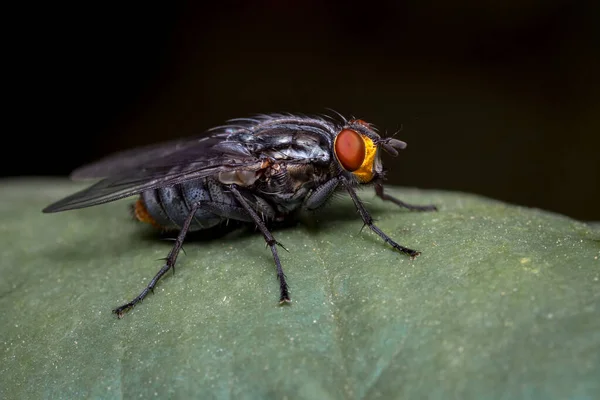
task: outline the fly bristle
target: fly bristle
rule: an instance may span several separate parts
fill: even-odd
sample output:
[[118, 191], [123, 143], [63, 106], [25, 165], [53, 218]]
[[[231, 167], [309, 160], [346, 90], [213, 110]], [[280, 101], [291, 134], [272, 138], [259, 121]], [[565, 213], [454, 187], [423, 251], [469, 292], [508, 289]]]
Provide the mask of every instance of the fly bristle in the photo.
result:
[[[345, 125], [348, 123], [348, 119], [342, 115], [342, 114], [335, 110], [331, 108], [325, 108], [328, 110], [334, 113], [339, 118], [343, 125]], [[334, 117], [330, 117], [330, 118], [335, 120], [335, 118]]]

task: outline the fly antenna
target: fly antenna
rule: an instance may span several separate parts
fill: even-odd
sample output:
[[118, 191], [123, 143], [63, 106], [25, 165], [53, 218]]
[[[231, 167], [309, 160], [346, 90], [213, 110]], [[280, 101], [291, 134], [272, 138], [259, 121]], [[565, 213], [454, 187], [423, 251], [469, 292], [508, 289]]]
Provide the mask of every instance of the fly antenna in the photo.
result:
[[398, 150], [402, 150], [406, 148], [407, 144], [404, 142], [397, 139], [392, 138], [391, 136], [380, 141], [380, 145], [382, 146], [384, 150], [394, 157], [398, 156]]

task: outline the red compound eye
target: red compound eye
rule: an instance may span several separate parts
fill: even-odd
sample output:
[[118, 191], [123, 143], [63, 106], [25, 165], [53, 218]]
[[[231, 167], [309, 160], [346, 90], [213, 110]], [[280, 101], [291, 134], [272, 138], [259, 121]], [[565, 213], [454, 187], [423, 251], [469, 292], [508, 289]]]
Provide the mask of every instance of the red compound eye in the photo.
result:
[[365, 158], [365, 144], [361, 135], [354, 131], [346, 128], [337, 135], [334, 145], [334, 151], [343, 168], [348, 171], [352, 172], [360, 168]]

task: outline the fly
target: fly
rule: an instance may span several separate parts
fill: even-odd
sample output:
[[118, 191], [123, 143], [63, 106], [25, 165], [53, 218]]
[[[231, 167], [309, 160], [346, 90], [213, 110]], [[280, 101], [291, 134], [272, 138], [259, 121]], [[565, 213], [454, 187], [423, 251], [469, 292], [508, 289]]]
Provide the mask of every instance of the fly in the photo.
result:
[[140, 196], [132, 208], [136, 219], [166, 231], [178, 232], [176, 240], [162, 267], [138, 296], [113, 310], [119, 318], [145, 298], [165, 273], [174, 267], [187, 233], [213, 227], [229, 219], [255, 224], [262, 234], [273, 255], [280, 289], [280, 303], [290, 302], [289, 290], [276, 247], [282, 246], [270, 232], [268, 224], [293, 218], [298, 210], [319, 210], [337, 192], [348, 192], [365, 225], [395, 249], [412, 257], [421, 253], [398, 244], [377, 227], [356, 192], [360, 186], [373, 185], [377, 197], [413, 211], [435, 211], [434, 205], [419, 206], [405, 203], [385, 193], [383, 187], [384, 172], [381, 160], [381, 149], [395, 157], [407, 144], [392, 137], [382, 138], [370, 124], [358, 119], [301, 116], [295, 115], [271, 114], [230, 120], [227, 125], [210, 129], [208, 137], [193, 137], [121, 152], [75, 170], [70, 177], [74, 180], [100, 179], [97, 183], [48, 206], [42, 212], [49, 213], [94, 206], [134, 195]]

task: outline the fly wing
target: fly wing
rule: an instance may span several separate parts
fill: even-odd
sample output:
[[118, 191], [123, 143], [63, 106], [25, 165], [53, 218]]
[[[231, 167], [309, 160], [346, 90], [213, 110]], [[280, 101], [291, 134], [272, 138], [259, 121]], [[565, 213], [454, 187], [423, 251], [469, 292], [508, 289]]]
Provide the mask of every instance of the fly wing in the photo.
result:
[[138, 194], [144, 191], [204, 177], [223, 171], [247, 168], [259, 167], [261, 163], [258, 158], [249, 151], [243, 143], [227, 141], [228, 134], [217, 134], [206, 138], [168, 142], [163, 145], [148, 146], [144, 148], [126, 151], [74, 171], [71, 178], [78, 180], [97, 178], [105, 178], [95, 184], [46, 207], [42, 212], [49, 213], [87, 207], [116, 200]]
[[113, 176], [126, 170], [134, 169], [145, 164], [168, 156], [181, 150], [184, 146], [205, 140], [204, 138], [189, 140], [176, 140], [137, 148], [123, 151], [114, 154], [95, 162], [76, 169], [70, 174], [70, 178], [75, 181], [80, 181], [103, 178]]
[[237, 124], [214, 128], [210, 137], [178, 140], [122, 152], [76, 170], [72, 173], [71, 178], [75, 180], [102, 178], [98, 183], [46, 207], [43, 211], [47, 213], [87, 207], [116, 200], [160, 187], [169, 186], [215, 174], [222, 171], [229, 171], [242, 169], [258, 171], [265, 158], [301, 164], [312, 163], [328, 165], [335, 126], [325, 120], [320, 119], [282, 115], [266, 115], [255, 118], [232, 120]]

